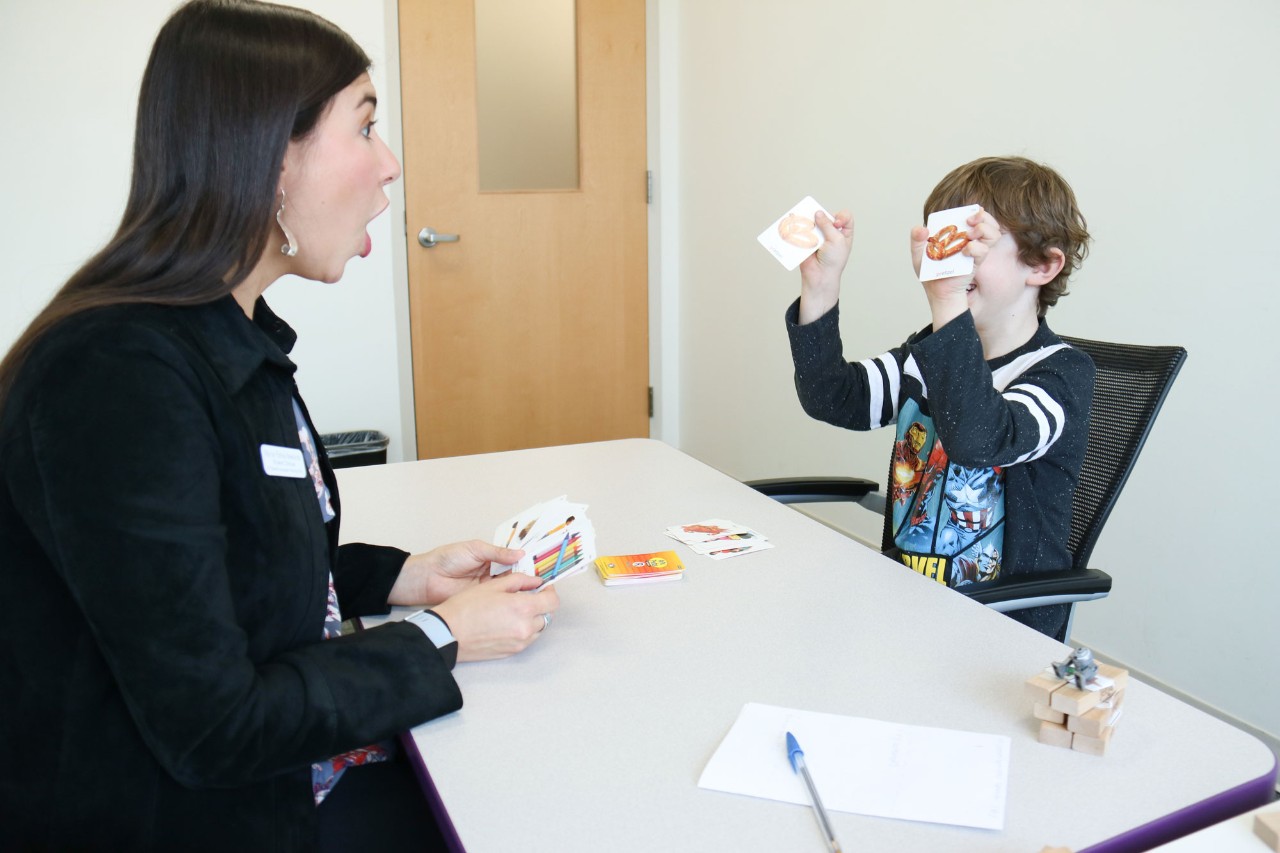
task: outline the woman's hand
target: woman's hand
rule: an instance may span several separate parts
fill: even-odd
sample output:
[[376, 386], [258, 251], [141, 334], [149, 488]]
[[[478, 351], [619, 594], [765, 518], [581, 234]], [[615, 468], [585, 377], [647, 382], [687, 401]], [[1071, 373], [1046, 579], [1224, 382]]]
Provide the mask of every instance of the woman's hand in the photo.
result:
[[394, 605], [422, 605], [433, 606], [478, 584], [489, 579], [490, 565], [495, 562], [504, 565], [515, 563], [524, 555], [522, 550], [503, 548], [477, 539], [441, 546], [425, 553], [409, 556], [388, 596], [388, 603]]
[[511, 572], [465, 590], [432, 609], [445, 620], [458, 643], [458, 661], [477, 661], [505, 657], [522, 651], [538, 638], [550, 623], [550, 616], [559, 606], [558, 594], [553, 586], [534, 592], [543, 582], [538, 578], [520, 573]]

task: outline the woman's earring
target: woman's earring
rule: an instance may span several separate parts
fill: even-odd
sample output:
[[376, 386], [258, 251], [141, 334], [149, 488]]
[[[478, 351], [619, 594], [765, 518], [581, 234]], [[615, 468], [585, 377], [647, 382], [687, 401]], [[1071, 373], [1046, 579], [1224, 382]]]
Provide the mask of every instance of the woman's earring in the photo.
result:
[[289, 257], [296, 257], [298, 250], [298, 246], [294, 236], [283, 220], [283, 216], [285, 209], [285, 190], [280, 188], [281, 204], [276, 214], [276, 219], [279, 226], [288, 241], [281, 246], [281, 253]]

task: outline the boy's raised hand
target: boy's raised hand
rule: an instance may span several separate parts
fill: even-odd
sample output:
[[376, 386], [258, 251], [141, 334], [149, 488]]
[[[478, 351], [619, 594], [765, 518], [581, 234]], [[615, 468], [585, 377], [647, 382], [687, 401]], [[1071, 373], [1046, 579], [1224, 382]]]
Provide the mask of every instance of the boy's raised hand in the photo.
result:
[[801, 280], [801, 293], [798, 322], [803, 325], [818, 319], [829, 311], [839, 301], [840, 278], [849, 258], [853, 236], [853, 222], [849, 210], [842, 210], [836, 213], [833, 220], [820, 210], [815, 213], [815, 223], [824, 236], [823, 245], [800, 264]]
[[[1001, 236], [999, 225], [988, 212], [981, 208], [967, 219], [969, 241], [961, 251], [974, 260], [974, 270], [972, 274], [932, 280], [923, 283], [933, 316], [933, 329], [938, 329], [968, 309], [967, 293], [982, 262]], [[910, 242], [913, 267], [918, 278], [929, 234], [924, 226], [916, 226], [911, 229]]]

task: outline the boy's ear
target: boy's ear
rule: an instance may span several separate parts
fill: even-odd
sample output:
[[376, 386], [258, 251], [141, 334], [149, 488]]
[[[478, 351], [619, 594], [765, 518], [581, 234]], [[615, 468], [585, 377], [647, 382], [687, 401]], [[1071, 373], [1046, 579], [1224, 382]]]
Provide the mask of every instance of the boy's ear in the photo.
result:
[[1032, 286], [1042, 286], [1053, 280], [1062, 270], [1065, 264], [1065, 254], [1059, 249], [1055, 247], [1047, 250], [1047, 258], [1044, 262], [1031, 267], [1026, 283]]

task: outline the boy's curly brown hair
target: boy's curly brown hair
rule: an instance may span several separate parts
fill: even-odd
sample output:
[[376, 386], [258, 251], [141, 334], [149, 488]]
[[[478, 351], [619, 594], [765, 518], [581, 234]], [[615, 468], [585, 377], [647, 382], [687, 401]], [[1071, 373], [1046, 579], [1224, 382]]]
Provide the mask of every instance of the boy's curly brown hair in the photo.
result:
[[1074, 191], [1054, 169], [1022, 157], [985, 157], [958, 167], [943, 178], [933, 190], [924, 204], [924, 219], [932, 212], [976, 203], [981, 205], [1014, 237], [1022, 264], [1033, 266], [1049, 261], [1048, 249], [1056, 248], [1062, 251], [1065, 261], [1060, 274], [1039, 289], [1038, 315], [1043, 317], [1061, 296], [1067, 295], [1068, 279], [1087, 256], [1090, 237], [1085, 219], [1078, 209]]

